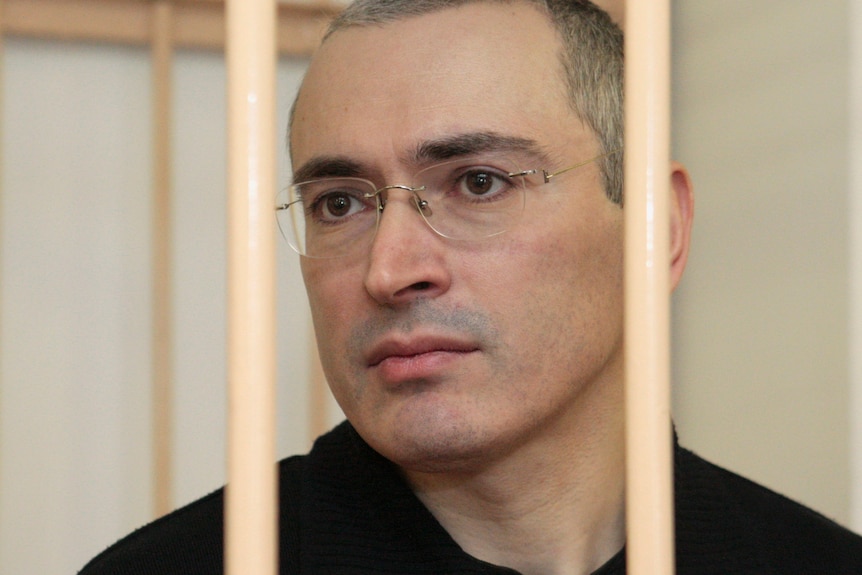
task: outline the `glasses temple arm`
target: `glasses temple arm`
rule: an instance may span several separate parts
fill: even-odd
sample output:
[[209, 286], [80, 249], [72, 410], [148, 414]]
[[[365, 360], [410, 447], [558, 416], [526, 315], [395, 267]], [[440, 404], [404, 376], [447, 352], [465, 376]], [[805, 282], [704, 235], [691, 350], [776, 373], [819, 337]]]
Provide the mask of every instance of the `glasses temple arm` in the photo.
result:
[[545, 183], [549, 183], [552, 178], [588, 164], [602, 158], [621, 151], [620, 148], [612, 151], [604, 153], [592, 158], [569, 167], [563, 169], [556, 172], [550, 173], [546, 170], [542, 170]]

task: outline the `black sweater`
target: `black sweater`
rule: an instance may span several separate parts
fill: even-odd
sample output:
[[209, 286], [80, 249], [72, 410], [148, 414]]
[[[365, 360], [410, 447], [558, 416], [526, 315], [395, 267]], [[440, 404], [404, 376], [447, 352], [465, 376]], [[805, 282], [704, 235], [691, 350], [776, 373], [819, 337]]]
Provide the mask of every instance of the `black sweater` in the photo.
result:
[[[319, 439], [309, 455], [289, 457], [280, 463], [280, 573], [287, 575], [406, 575], [411, 574], [512, 575], [515, 571], [486, 563], [464, 553], [409, 489], [392, 464], [368, 447], [346, 422]], [[862, 574], [862, 538], [822, 516], [763, 487], [713, 465], [677, 446], [675, 450], [675, 483], [677, 574], [682, 575], [808, 574], [813, 575]], [[223, 490], [219, 490], [134, 532], [99, 555], [82, 570], [80, 575], [221, 575], [223, 571]], [[624, 548], [593, 575], [625, 574]]]

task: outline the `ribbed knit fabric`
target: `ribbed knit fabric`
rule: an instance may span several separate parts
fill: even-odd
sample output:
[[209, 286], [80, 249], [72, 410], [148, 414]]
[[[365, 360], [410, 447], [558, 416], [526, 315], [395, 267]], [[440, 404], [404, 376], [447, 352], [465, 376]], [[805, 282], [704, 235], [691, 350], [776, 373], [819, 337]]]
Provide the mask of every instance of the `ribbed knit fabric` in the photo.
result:
[[[280, 463], [280, 573], [286, 575], [511, 575], [517, 572], [483, 562], [465, 554], [414, 495], [392, 465], [366, 445], [346, 422], [319, 439], [309, 455], [287, 458]], [[684, 575], [734, 574], [862, 575], [862, 539], [820, 515], [766, 489], [703, 460], [678, 446], [675, 452], [677, 574]], [[138, 530], [112, 546], [85, 567], [80, 575], [222, 575], [223, 494], [220, 490]], [[625, 554], [623, 549], [593, 575], [616, 575], [625, 573]]]

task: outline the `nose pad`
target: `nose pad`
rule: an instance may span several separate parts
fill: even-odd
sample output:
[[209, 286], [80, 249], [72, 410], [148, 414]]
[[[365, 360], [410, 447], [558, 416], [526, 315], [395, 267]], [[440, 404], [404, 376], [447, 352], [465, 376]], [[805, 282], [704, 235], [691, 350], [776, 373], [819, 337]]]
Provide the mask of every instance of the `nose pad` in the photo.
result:
[[[371, 248], [364, 283], [367, 291], [373, 299], [382, 304], [392, 305], [407, 303], [418, 297], [428, 298], [447, 291], [450, 281], [442, 256], [442, 252], [431, 239], [435, 234], [425, 218], [425, 214], [431, 212], [428, 203], [419, 196], [416, 189], [397, 188], [412, 192], [412, 198], [403, 197], [391, 204], [389, 217], [385, 218], [381, 212], [376, 233]], [[389, 205], [390, 197], [379, 195], [380, 202]], [[413, 209], [418, 210], [423, 223], [415, 222], [416, 214]]]
[[424, 219], [432, 215], [433, 212], [428, 201], [424, 200], [418, 193], [426, 190], [426, 186], [414, 187], [399, 185], [392, 185], [380, 188], [374, 194], [370, 194], [366, 197], [375, 196], [378, 198], [378, 208], [379, 212], [383, 212], [388, 200], [388, 192], [395, 189], [407, 191], [412, 194], [412, 202]]
[[[381, 228], [393, 225], [397, 228], [403, 226], [420, 225], [418, 226], [426, 225], [430, 227], [425, 215], [430, 213], [429, 203], [418, 196], [418, 191], [424, 190], [424, 187], [414, 188], [402, 185], [391, 185], [379, 189], [373, 194], [369, 194], [367, 197], [376, 196], [378, 205], [378, 212], [377, 229], [375, 233], [375, 237], [380, 234]], [[409, 210], [398, 216], [392, 214], [389, 219], [384, 217], [386, 209], [394, 198], [389, 195], [392, 190], [402, 190], [410, 193], [410, 197], [403, 197], [400, 201], [404, 202], [404, 207], [411, 206], [419, 212], [420, 218], [423, 223], [407, 221], [403, 221], [384, 223], [392, 217], [396, 217], [399, 220], [413, 210]], [[402, 208], [393, 208], [396, 211], [400, 213]]]
[[422, 215], [426, 218], [432, 216], [433, 212], [429, 203], [421, 197], [418, 193], [419, 190], [414, 190], [413, 194], [414, 194], [413, 200], [416, 207]]

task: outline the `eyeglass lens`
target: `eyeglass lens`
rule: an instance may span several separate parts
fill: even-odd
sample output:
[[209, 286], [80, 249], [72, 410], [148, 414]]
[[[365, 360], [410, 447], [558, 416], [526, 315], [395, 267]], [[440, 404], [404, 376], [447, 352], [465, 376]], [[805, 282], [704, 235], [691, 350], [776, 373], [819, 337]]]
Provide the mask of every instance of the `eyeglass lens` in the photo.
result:
[[329, 178], [296, 184], [285, 190], [279, 199], [278, 222], [282, 233], [294, 249], [302, 255], [325, 258], [343, 256], [368, 247], [387, 203], [406, 193], [427, 224], [439, 235], [456, 240], [474, 240], [499, 234], [509, 228], [523, 211], [524, 199], [524, 177], [510, 175], [518, 172], [517, 165], [505, 158], [490, 156], [455, 160], [434, 165], [418, 172], [413, 179], [410, 189], [378, 189], [369, 181], [357, 178]]

